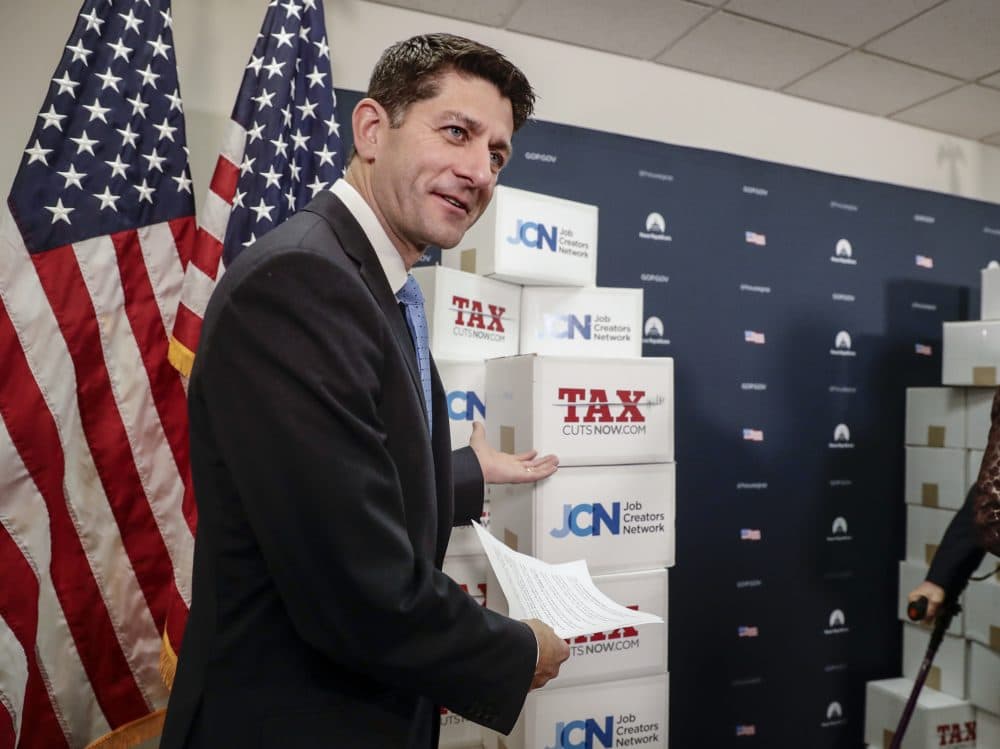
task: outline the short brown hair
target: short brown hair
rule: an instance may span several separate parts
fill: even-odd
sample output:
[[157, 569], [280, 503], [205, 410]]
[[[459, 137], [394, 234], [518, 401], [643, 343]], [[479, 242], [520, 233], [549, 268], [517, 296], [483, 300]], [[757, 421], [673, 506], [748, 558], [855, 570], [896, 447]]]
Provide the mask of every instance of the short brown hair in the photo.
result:
[[391, 126], [398, 128], [410, 104], [437, 96], [441, 75], [451, 70], [483, 79], [493, 84], [512, 105], [514, 131], [518, 130], [531, 115], [534, 108], [535, 94], [525, 75], [497, 50], [464, 37], [445, 33], [437, 33], [418, 36], [396, 43], [384, 51], [374, 68], [366, 95], [381, 104], [389, 113]]

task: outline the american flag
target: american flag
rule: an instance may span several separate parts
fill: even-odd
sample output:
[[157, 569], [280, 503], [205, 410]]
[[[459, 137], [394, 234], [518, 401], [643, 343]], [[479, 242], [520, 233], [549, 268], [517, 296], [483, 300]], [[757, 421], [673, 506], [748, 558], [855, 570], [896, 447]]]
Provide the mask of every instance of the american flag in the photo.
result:
[[745, 637], [759, 637], [759, 630], [757, 626], [749, 626], [739, 625], [738, 628], [738, 636], [742, 638]]
[[745, 330], [744, 337], [745, 342], [756, 344], [766, 344], [766, 339], [765, 334], [760, 332], [749, 330]]
[[919, 355], [928, 356], [933, 356], [933, 350], [932, 346], [920, 343], [915, 343], [915, 353]]
[[243, 249], [297, 211], [343, 174], [344, 156], [335, 109], [336, 105], [322, 3], [312, 0], [271, 1], [245, 72], [200, 220], [194, 253], [187, 268], [171, 341], [170, 359], [185, 375], [190, 373], [208, 300], [224, 269]]
[[928, 256], [917, 254], [915, 257], [915, 265], [923, 268], [932, 269], [934, 266], [933, 258]]
[[763, 430], [744, 428], [742, 431], [743, 439], [749, 441], [763, 441], [764, 437]]
[[23, 155], [0, 224], [0, 567], [4, 578], [0, 607], [0, 747], [76, 747], [164, 705], [167, 693], [158, 671], [161, 635], [169, 607], [189, 604], [195, 511], [189, 488], [185, 397], [181, 379], [167, 361], [168, 338], [195, 226], [182, 104], [177, 81], [169, 0], [86, 0], [65, 46]]
[[742, 528], [740, 534], [741, 540], [757, 541], [761, 540], [761, 531], [757, 529]]
[[745, 231], [745, 241], [748, 243], [760, 246], [766, 246], [766, 235], [760, 233], [749, 231]]

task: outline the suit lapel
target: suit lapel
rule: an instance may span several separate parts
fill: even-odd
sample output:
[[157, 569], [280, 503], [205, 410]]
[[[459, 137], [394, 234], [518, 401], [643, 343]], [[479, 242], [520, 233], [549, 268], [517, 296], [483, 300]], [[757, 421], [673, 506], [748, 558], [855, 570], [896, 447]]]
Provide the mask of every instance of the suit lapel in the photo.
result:
[[342, 248], [358, 265], [360, 275], [372, 294], [387, 320], [406, 363], [416, 392], [425, 412], [427, 408], [424, 398], [413, 340], [396, 298], [389, 285], [377, 255], [361, 227], [340, 199], [330, 191], [322, 191], [303, 210], [315, 213], [326, 220], [340, 241]]

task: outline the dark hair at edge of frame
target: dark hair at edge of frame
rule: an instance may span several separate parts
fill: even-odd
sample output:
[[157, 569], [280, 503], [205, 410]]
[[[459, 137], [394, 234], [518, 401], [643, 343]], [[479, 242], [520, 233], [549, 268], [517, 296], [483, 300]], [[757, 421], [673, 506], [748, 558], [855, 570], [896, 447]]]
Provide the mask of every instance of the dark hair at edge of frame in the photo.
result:
[[450, 70], [481, 78], [493, 84], [503, 96], [511, 101], [514, 131], [518, 130], [531, 115], [534, 108], [535, 94], [524, 74], [497, 50], [469, 39], [451, 34], [438, 33], [413, 37], [395, 44], [385, 50], [374, 68], [369, 84], [367, 95], [381, 104], [389, 112], [392, 126], [398, 126], [409, 106], [415, 102], [431, 98], [437, 94], [441, 75]]
[[[477, 77], [492, 83], [504, 97], [511, 101], [514, 131], [518, 130], [533, 113], [536, 95], [523, 72], [497, 50], [464, 37], [445, 33], [436, 33], [417, 36], [395, 43], [384, 51], [373, 69], [366, 96], [380, 103], [389, 114], [392, 128], [400, 125], [410, 104], [437, 96], [441, 76], [449, 71]], [[353, 159], [356, 151], [352, 148], [349, 161]]]

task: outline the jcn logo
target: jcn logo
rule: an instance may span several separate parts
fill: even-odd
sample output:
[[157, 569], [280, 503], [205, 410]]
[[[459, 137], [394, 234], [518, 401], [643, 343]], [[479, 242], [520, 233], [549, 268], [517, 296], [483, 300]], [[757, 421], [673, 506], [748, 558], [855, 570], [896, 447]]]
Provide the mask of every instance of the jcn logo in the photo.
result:
[[557, 722], [555, 728], [555, 739], [554, 744], [546, 749], [593, 749], [597, 747], [605, 747], [609, 748], [613, 746], [613, 738], [614, 720], [612, 716], [606, 716], [603, 720], [603, 725], [591, 718], [566, 722]]
[[553, 252], [557, 252], [558, 227], [554, 226], [547, 227], [538, 223], [518, 219], [516, 231], [514, 235], [507, 237], [507, 243], [514, 245], [521, 244], [530, 248], [539, 249], [546, 247]]
[[[600, 536], [602, 526], [613, 535], [620, 535], [621, 525], [621, 502], [612, 502], [610, 512], [600, 503], [571, 505], [567, 504], [563, 506], [563, 520], [562, 527], [550, 530], [550, 535], [555, 538], [563, 538], [571, 533], [577, 537]], [[583, 520], [583, 516], [589, 516], [589, 523]]]
[[582, 317], [572, 314], [550, 314], [546, 313], [543, 317], [543, 328], [542, 337], [572, 340], [578, 338], [590, 341], [592, 334], [592, 317], [589, 313]]
[[480, 418], [485, 419], [485, 405], [478, 395], [472, 391], [457, 390], [449, 392], [446, 399], [450, 418], [454, 421], [474, 421], [478, 412]]

